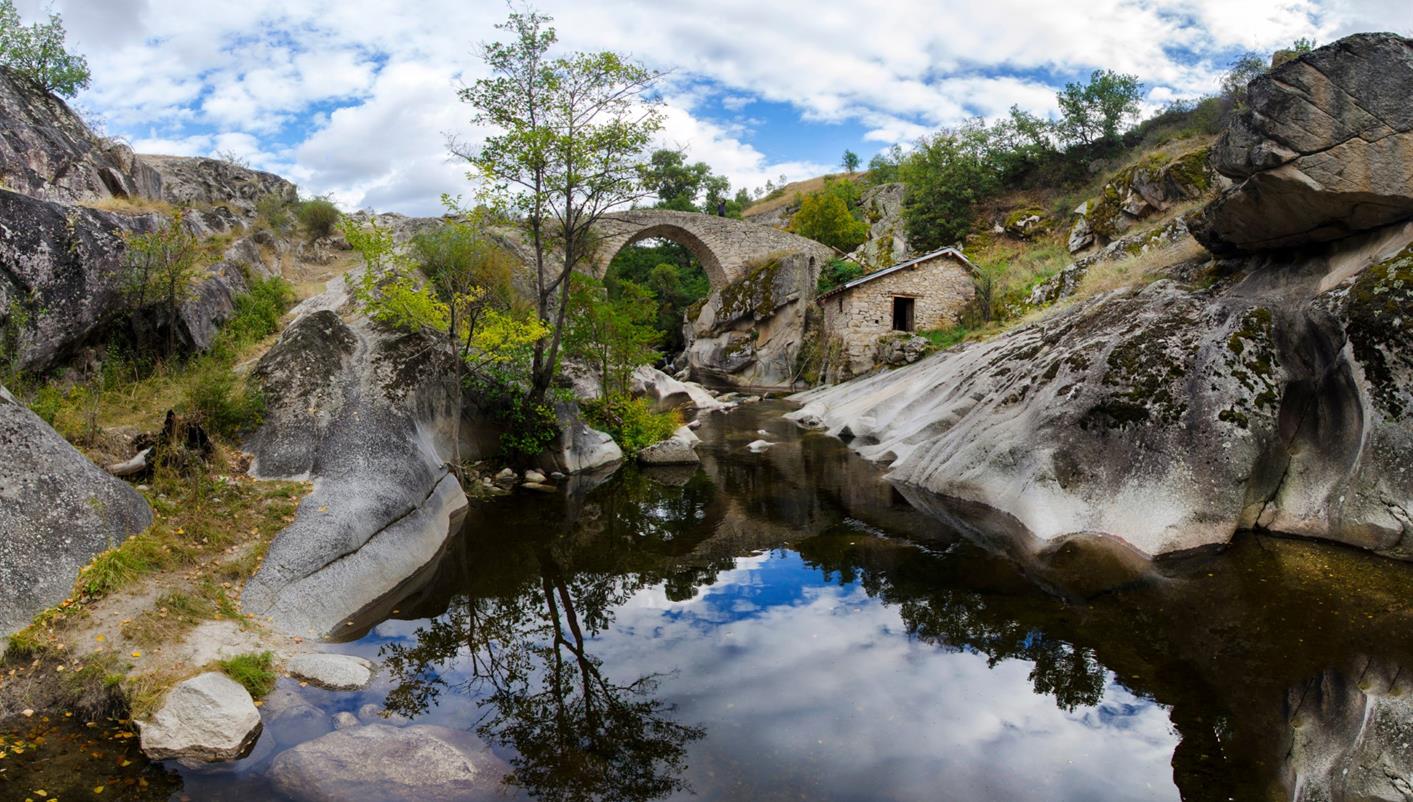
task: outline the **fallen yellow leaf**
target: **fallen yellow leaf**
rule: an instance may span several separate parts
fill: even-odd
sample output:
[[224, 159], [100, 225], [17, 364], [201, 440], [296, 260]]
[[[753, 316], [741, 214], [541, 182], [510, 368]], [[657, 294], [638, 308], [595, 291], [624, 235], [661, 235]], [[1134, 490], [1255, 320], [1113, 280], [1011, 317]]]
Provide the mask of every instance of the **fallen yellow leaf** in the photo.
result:
[[134, 650], [131, 654], [131, 656], [135, 658], [139, 658], [142, 656], [140, 651], [136, 650]]

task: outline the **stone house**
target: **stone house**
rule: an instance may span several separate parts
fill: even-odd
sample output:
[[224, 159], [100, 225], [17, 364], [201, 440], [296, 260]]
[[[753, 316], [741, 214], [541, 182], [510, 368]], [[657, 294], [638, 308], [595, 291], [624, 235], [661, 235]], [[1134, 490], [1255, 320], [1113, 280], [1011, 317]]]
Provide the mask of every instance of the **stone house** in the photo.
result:
[[823, 314], [824, 333], [831, 347], [830, 377], [843, 379], [867, 372], [880, 362], [880, 346], [899, 339], [899, 333], [951, 328], [960, 322], [965, 310], [977, 300], [976, 269], [958, 249], [948, 247], [912, 258], [852, 280], [818, 296], [816, 300]]

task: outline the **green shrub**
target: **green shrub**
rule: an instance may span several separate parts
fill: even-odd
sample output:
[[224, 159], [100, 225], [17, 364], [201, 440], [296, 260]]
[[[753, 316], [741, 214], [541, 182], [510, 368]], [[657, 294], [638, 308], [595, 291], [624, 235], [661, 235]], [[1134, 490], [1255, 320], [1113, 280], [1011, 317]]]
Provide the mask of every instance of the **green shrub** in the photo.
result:
[[272, 232], [280, 236], [287, 235], [293, 224], [292, 204], [284, 197], [275, 193], [269, 193], [258, 199], [255, 208], [260, 222]]
[[842, 285], [866, 273], [865, 269], [856, 263], [848, 260], [837, 259], [822, 267], [817, 282], [817, 292], [823, 293]]
[[262, 698], [274, 690], [277, 680], [277, 676], [273, 669], [273, 656], [270, 651], [256, 653], [246, 653], [224, 660], [218, 661], [218, 665], [224, 673], [243, 686], [256, 699]]
[[203, 427], [210, 433], [232, 438], [257, 427], [263, 418], [265, 406], [263, 395], [251, 388], [225, 361], [209, 356], [195, 363], [187, 379], [184, 390], [184, 410], [189, 414], [195, 415]]
[[582, 408], [586, 420], [594, 427], [610, 434], [627, 456], [636, 454], [643, 449], [671, 436], [682, 423], [676, 412], [655, 412], [646, 399], [617, 395], [584, 402]]
[[307, 236], [311, 241], [328, 237], [332, 234], [341, 217], [341, 213], [333, 203], [326, 198], [314, 198], [299, 204], [297, 211], [297, 217], [300, 224]]
[[278, 330], [280, 319], [294, 299], [294, 290], [288, 282], [278, 276], [250, 281], [247, 293], [236, 298], [233, 317], [222, 327], [217, 349], [223, 346], [239, 349], [259, 341]]
[[957, 325], [949, 329], [927, 330], [918, 331], [917, 334], [925, 338], [933, 345], [941, 349], [949, 348], [960, 343], [965, 340], [970, 331], [966, 325]]

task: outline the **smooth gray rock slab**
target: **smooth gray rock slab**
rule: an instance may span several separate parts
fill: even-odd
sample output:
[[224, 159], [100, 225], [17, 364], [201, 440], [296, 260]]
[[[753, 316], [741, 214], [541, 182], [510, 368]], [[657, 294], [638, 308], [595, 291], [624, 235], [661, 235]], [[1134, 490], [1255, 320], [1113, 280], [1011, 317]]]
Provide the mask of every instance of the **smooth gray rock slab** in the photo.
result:
[[143, 752], [153, 760], [180, 759], [212, 762], [232, 760], [242, 755], [259, 735], [261, 727], [260, 713], [245, 688], [222, 673], [208, 672], [184, 681], [171, 689], [156, 714], [148, 722], [138, 722]]
[[646, 465], [693, 465], [699, 463], [700, 459], [695, 451], [695, 446], [699, 439], [689, 428], [681, 427], [673, 436], [645, 448], [638, 453], [638, 461]]
[[149, 526], [152, 514], [144, 498], [129, 485], [105, 473], [0, 386], [0, 490], [0, 635], [25, 627], [36, 613], [67, 598], [80, 569], [99, 553]]
[[372, 679], [374, 664], [362, 658], [350, 655], [319, 653], [311, 653], [294, 656], [286, 664], [286, 669], [289, 674], [332, 690], [355, 690], [365, 687]]
[[452, 802], [489, 798], [497, 792], [506, 768], [473, 734], [427, 724], [396, 728], [382, 723], [343, 728], [290, 749], [275, 757], [268, 775], [279, 792], [302, 802], [343, 802], [354, 799], [383, 800], [422, 800], [428, 802]]

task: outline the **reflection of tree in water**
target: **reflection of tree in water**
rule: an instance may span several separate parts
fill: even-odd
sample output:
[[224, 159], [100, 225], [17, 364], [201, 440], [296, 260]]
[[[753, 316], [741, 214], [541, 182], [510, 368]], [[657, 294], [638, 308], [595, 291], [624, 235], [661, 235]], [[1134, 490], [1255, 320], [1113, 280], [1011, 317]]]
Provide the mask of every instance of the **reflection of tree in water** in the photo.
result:
[[[671, 721], [672, 707], [653, 697], [657, 677], [649, 676], [621, 685], [604, 672], [600, 659], [589, 653], [589, 640], [610, 625], [613, 609], [627, 601], [637, 590], [662, 578], [600, 570], [569, 571], [553, 544], [533, 548], [534, 572], [524, 574], [511, 592], [455, 597], [448, 612], [419, 630], [412, 645], [390, 644], [383, 649], [387, 667], [398, 684], [385, 701], [388, 711], [414, 717], [426, 712], [449, 683], [443, 671], [459, 659], [467, 661], [466, 680], [453, 689], [483, 698], [483, 714], [475, 728], [482, 737], [512, 749], [513, 774], [507, 780], [546, 800], [650, 800], [688, 789], [682, 780], [687, 744], [702, 737], [704, 730]], [[602, 538], [592, 538], [590, 545], [604, 546]]]

